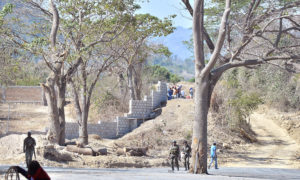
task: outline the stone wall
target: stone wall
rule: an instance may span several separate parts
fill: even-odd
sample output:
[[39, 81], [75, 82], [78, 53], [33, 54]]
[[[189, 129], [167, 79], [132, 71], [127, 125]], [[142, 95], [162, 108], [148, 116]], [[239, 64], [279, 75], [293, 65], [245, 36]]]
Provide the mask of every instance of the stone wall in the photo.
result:
[[159, 81], [155, 88], [158, 90], [152, 90], [150, 96], [146, 96], [145, 95], [144, 100], [130, 100], [129, 105], [129, 113], [125, 114], [125, 117], [132, 118], [143, 119], [147, 119], [149, 118], [152, 111], [157, 108], [161, 106], [161, 103], [163, 103], [167, 101], [167, 84]]
[[9, 86], [7, 87], [1, 87], [0, 94], [0, 101], [4, 103], [39, 103], [45, 105], [46, 103], [45, 95], [42, 87], [38, 86]]
[[[88, 134], [97, 134], [104, 138], [109, 138], [113, 139], [124, 135], [130, 132], [134, 129], [138, 127], [138, 121], [142, 120], [149, 119], [154, 109], [160, 107], [161, 103], [167, 102], [167, 83], [158, 82], [155, 92], [153, 89], [150, 96], [145, 96], [143, 100], [130, 100], [129, 105], [129, 112], [122, 117], [116, 117], [115, 122], [102, 122], [99, 124], [88, 124]], [[78, 133], [78, 128], [79, 128], [77, 123], [66, 123], [66, 138], [69, 139], [78, 138], [79, 134]]]
[[[103, 138], [105, 138], [112, 139], [117, 138], [117, 122], [102, 122], [99, 124], [88, 124], [88, 133], [91, 134], [96, 134]], [[78, 138], [79, 136], [79, 127], [78, 123], [66, 123], [66, 130], [65, 128], [66, 135], [66, 139], [71, 139]]]

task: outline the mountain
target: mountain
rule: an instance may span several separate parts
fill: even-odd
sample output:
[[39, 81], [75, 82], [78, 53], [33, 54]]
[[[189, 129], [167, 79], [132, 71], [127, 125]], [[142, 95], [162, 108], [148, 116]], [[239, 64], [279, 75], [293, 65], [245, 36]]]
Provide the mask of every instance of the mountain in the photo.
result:
[[183, 61], [186, 59], [191, 57], [192, 55], [192, 53], [183, 42], [184, 41], [188, 41], [191, 39], [192, 33], [192, 29], [184, 28], [179, 26], [178, 28], [177, 26], [173, 33], [165, 37], [161, 37], [154, 39], [155, 42], [160, 43], [164, 45], [169, 48], [169, 49], [172, 53], [173, 56], [175, 56]]

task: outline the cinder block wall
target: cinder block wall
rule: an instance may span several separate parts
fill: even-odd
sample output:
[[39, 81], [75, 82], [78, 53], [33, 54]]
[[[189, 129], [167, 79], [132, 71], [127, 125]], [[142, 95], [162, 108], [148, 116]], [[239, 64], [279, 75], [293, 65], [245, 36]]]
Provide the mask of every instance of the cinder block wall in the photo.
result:
[[65, 129], [66, 139], [71, 139], [78, 138], [79, 136], [79, 127], [78, 123], [71, 123], [67, 122], [65, 125]]
[[[91, 134], [96, 134], [103, 138], [106, 138], [113, 139], [117, 137], [117, 122], [102, 122], [99, 124], [88, 124], [88, 133]], [[65, 134], [66, 132], [66, 139], [71, 139], [78, 138], [79, 136], [79, 127], [78, 123], [66, 123]]]
[[34, 103], [46, 105], [45, 94], [42, 87], [38, 86], [9, 86], [7, 87], [1, 87], [0, 94], [0, 101], [6, 103], [4, 102], [15, 103]]
[[[159, 81], [157, 85], [157, 91], [152, 91], [150, 96], [145, 96], [143, 100], [130, 100], [129, 105], [129, 112], [122, 117], [116, 117], [115, 122], [102, 122], [99, 124], [88, 124], [88, 134], [97, 134], [104, 138], [114, 138], [122, 136], [126, 134], [136, 128], [137, 128], [137, 119], [144, 119], [149, 118], [152, 111], [156, 108], [160, 107], [161, 103], [166, 102], [167, 100], [167, 84]], [[78, 133], [78, 123], [66, 123], [66, 138], [69, 139], [78, 138], [79, 134]]]

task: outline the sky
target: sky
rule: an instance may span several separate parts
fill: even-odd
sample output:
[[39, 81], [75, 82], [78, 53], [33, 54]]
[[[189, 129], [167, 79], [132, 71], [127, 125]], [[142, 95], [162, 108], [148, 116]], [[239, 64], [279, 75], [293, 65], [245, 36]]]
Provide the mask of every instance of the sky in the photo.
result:
[[[192, 22], [191, 17], [187, 10], [185, 10], [183, 5], [180, 0], [148, 0], [151, 2], [145, 2], [140, 4], [142, 8], [137, 12], [140, 13], [148, 13], [152, 15], [156, 16], [162, 19], [162, 18], [167, 17], [170, 15], [176, 14], [177, 16], [174, 20], [174, 26], [176, 27], [181, 26], [185, 28], [191, 28], [192, 26]], [[193, 0], [191, 2], [192, 5]]]

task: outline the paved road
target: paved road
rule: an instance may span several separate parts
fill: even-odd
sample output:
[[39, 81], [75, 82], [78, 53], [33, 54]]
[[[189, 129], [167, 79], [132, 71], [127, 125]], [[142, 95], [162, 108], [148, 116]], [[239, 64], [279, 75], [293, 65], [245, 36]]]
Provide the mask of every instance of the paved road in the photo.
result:
[[[181, 170], [178, 172], [173, 173], [169, 173], [167, 168], [159, 168], [137, 169], [83, 169], [61, 168], [45, 168], [53, 180], [80, 180], [84, 179], [93, 180], [150, 180], [191, 180], [208, 180], [212, 179], [221, 180], [225, 179], [236, 180], [261, 179], [270, 179], [287, 180], [300, 179], [300, 170], [294, 169], [286, 169], [264, 168], [221, 168], [217, 170], [213, 169], [209, 170], [210, 175], [199, 175], [189, 174]], [[7, 170], [8, 166], [0, 166], [0, 170], [1, 178], [3, 178], [3, 173]]]

